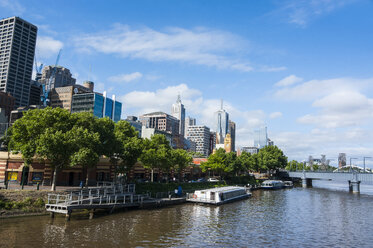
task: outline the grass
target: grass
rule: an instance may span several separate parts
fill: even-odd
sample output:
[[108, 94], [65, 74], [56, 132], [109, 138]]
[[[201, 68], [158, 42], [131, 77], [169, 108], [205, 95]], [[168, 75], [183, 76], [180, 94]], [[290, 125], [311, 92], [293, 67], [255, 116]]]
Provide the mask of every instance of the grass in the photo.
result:
[[25, 212], [32, 212], [36, 210], [39, 210], [44, 209], [45, 201], [41, 198], [34, 199], [30, 197], [26, 197], [24, 200], [20, 201], [12, 201], [4, 199], [0, 199], [0, 209], [11, 210], [21, 210]]

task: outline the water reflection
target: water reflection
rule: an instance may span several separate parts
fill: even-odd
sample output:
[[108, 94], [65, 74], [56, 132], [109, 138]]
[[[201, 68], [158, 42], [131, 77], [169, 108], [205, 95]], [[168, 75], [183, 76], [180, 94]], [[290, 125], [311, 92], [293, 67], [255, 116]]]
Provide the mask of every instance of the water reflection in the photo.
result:
[[0, 221], [0, 234], [1, 246], [10, 247], [122, 247], [273, 247], [348, 247], [352, 246], [361, 247], [371, 247], [373, 240], [370, 233], [373, 222], [373, 217], [368, 209], [373, 204], [373, 197], [364, 194], [358, 195], [342, 191], [334, 191], [316, 187], [310, 189], [296, 188], [288, 190], [266, 191], [255, 191], [252, 198], [242, 201], [215, 207], [186, 204], [162, 209], [129, 211], [110, 215], [102, 215], [90, 221], [86, 216], [78, 218], [74, 216], [70, 222], [65, 222], [64, 218], [56, 218], [52, 221], [48, 216], [27, 218], [5, 219]]

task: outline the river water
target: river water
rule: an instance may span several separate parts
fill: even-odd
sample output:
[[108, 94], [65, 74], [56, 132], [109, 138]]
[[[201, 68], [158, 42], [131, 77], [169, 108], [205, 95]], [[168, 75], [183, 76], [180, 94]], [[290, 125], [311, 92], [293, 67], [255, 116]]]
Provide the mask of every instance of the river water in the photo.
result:
[[90, 221], [86, 215], [78, 216], [73, 216], [71, 222], [65, 222], [64, 218], [60, 217], [52, 219], [48, 216], [6, 219], [0, 220], [0, 247], [152, 247], [373, 247], [373, 186], [365, 186], [361, 194], [354, 194], [347, 192], [347, 184], [334, 184], [315, 182], [313, 188], [304, 189], [299, 188], [271, 191], [254, 191], [252, 198], [216, 207], [186, 204], [151, 210], [135, 210], [107, 215], [100, 215]]

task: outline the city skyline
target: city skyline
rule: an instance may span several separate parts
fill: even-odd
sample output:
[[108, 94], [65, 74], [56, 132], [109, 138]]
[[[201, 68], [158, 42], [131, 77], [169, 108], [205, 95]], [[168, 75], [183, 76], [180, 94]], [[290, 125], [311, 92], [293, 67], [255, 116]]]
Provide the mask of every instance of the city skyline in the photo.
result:
[[[258, 3], [238, 3], [218, 2], [211, 4], [191, 1], [175, 4], [170, 1], [159, 3], [140, 1], [136, 3], [119, 3], [115, 6], [98, 2], [89, 6], [81, 2], [70, 2], [64, 6], [56, 2], [47, 6], [37, 1], [11, 1], [0, 0], [0, 18], [19, 16], [38, 27], [37, 61], [49, 65], [53, 65], [59, 49], [63, 49], [60, 65], [69, 69], [80, 85], [85, 79], [95, 82], [98, 91], [114, 92], [123, 103], [122, 120], [128, 115], [139, 115], [159, 110], [168, 112], [179, 91], [188, 115], [195, 117], [198, 123], [213, 128], [214, 124], [213, 114], [219, 105], [220, 98], [224, 98], [226, 110], [237, 124], [236, 137], [237, 146], [250, 146], [253, 142], [253, 130], [264, 125], [268, 127], [268, 136], [285, 152], [289, 159], [306, 160], [310, 154], [317, 157], [323, 154], [336, 159], [331, 163], [336, 165], [339, 152], [360, 158], [373, 154], [372, 133], [370, 127], [373, 123], [373, 101], [372, 50], [371, 46], [373, 39], [369, 31], [373, 21], [370, 15], [373, 9], [372, 2], [363, 0], [349, 1], [312, 1], [312, 5], [306, 1], [265, 1]], [[100, 9], [100, 16], [94, 15], [96, 9]], [[87, 11], [79, 12], [84, 7]]]

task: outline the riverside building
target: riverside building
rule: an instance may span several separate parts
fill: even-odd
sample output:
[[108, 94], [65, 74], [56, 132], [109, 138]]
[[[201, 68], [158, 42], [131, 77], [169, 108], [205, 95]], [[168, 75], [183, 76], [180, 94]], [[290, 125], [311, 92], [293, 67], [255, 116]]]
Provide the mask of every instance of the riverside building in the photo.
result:
[[37, 27], [34, 25], [18, 17], [12, 17], [0, 20], [0, 91], [10, 93], [15, 99], [15, 107], [24, 106], [28, 106], [29, 102], [30, 88], [37, 34]]

